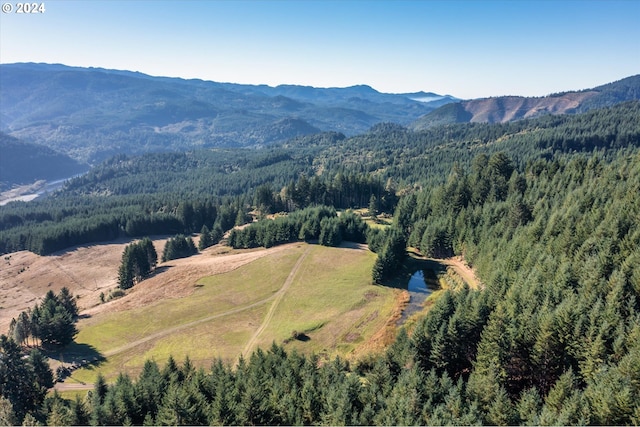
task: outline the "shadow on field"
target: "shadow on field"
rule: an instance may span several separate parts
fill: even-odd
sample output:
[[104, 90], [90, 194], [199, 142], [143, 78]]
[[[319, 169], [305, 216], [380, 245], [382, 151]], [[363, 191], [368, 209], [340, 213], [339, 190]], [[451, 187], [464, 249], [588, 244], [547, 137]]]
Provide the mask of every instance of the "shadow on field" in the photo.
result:
[[107, 360], [94, 346], [87, 344], [74, 342], [60, 350], [50, 350], [46, 352], [47, 356], [72, 370], [81, 368], [92, 369], [99, 366]]
[[54, 362], [52, 368], [55, 366], [54, 373], [55, 381], [59, 383], [66, 380], [70, 380], [83, 385], [87, 385], [83, 382], [72, 377], [74, 371], [81, 368], [92, 370], [98, 367], [107, 360], [94, 346], [87, 344], [73, 342], [62, 349], [50, 349], [45, 351], [46, 356]]
[[153, 277], [157, 275], [166, 272], [169, 268], [173, 267], [170, 265], [166, 265], [164, 266], [156, 267], [149, 275], [144, 278], [147, 279]]

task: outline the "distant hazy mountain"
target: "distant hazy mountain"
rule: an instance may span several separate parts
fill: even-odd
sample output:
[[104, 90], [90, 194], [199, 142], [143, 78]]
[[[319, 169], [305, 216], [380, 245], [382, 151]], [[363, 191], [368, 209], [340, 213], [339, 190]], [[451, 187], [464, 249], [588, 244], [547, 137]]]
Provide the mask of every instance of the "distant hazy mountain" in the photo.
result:
[[437, 125], [452, 123], [481, 122], [496, 123], [540, 116], [546, 114], [571, 114], [583, 112], [595, 108], [610, 106], [621, 102], [640, 99], [640, 74], [619, 81], [579, 92], [568, 92], [550, 95], [545, 97], [528, 97], [508, 96], [469, 100], [455, 103], [449, 103], [429, 113], [415, 121], [410, 127], [417, 130], [424, 129]]
[[287, 85], [272, 87], [261, 85], [247, 85], [151, 76], [135, 72], [73, 67], [56, 64], [27, 64], [0, 64], [0, 83], [2, 90], [0, 105], [1, 131], [26, 141], [46, 145], [81, 161], [95, 162], [118, 152], [133, 153], [151, 151], [182, 150], [206, 146], [257, 146], [324, 131], [337, 131], [349, 135], [361, 133], [380, 122], [394, 122], [406, 125], [447, 102], [458, 101], [452, 97], [429, 93], [409, 94], [383, 94], [368, 86], [356, 86], [344, 88], [321, 88]]
[[42, 145], [24, 142], [0, 132], [0, 192], [9, 189], [14, 185], [29, 184], [39, 180], [55, 180], [69, 177], [87, 170], [88, 166], [84, 165], [69, 157]]

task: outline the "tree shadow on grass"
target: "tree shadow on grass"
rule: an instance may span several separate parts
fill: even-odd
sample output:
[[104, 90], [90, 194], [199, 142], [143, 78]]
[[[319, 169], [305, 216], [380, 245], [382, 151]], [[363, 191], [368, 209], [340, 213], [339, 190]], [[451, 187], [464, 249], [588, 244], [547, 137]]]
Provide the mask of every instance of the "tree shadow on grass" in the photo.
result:
[[296, 336], [296, 340], [304, 342], [307, 342], [311, 340], [311, 338], [307, 335], [304, 333], [299, 333], [297, 337]]
[[105, 362], [106, 358], [93, 346], [88, 344], [73, 342], [62, 348], [45, 350], [45, 353], [49, 358], [56, 361], [61, 364], [74, 369], [83, 368], [92, 369], [99, 366]]
[[87, 369], [92, 370], [98, 367], [107, 360], [94, 346], [88, 344], [72, 342], [72, 343], [62, 348], [52, 348], [43, 350], [45, 353], [53, 362], [52, 366], [55, 382], [74, 382], [82, 385], [87, 386], [85, 382], [73, 377], [73, 372], [79, 369]]

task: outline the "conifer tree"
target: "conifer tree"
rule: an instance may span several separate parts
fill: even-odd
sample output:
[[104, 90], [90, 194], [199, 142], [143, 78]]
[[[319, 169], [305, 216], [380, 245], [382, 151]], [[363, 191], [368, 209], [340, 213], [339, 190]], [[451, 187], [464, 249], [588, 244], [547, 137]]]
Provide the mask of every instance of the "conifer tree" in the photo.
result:
[[122, 256], [121, 263], [118, 272], [118, 284], [121, 289], [129, 289], [149, 275], [156, 266], [157, 262], [157, 254], [152, 241], [147, 236], [143, 240], [126, 246]]
[[198, 245], [198, 249], [202, 251], [203, 250], [213, 245], [213, 240], [209, 228], [205, 225], [204, 224], [200, 232], [200, 239]]
[[59, 302], [70, 315], [74, 318], [78, 316], [78, 309], [75, 297], [71, 293], [67, 287], [63, 287], [58, 294], [58, 298]]

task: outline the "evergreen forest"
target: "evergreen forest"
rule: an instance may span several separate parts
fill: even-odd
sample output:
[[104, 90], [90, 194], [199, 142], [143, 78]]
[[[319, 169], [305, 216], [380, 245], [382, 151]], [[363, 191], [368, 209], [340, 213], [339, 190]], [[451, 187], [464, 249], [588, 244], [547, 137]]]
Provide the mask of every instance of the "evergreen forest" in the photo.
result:
[[[162, 259], [187, 256], [198, 250], [189, 236], [200, 231], [206, 238], [200, 249], [217, 243], [234, 225], [253, 224], [230, 232], [224, 242], [235, 248], [267, 247], [300, 239], [334, 247], [344, 240], [365, 243], [377, 254], [371, 282], [387, 284], [406, 260], [408, 247], [428, 257], [462, 256], [473, 267], [483, 286], [478, 290], [462, 286], [444, 291], [412, 329], [400, 328], [394, 342], [383, 352], [350, 363], [340, 358], [320, 363], [318, 356], [289, 352], [277, 345], [258, 350], [232, 367], [220, 361], [205, 369], [195, 367], [189, 359], [159, 364], [149, 359], [138, 376], [121, 375], [114, 384], [100, 378], [85, 399], [68, 400], [55, 393], [44, 395], [51, 382], [38, 352], [22, 357], [19, 340], [2, 337], [0, 367], [0, 424], [97, 425], [305, 424], [342, 425], [640, 425], [640, 102], [634, 101], [575, 115], [547, 116], [501, 124], [448, 124], [417, 131], [392, 123], [380, 123], [363, 134], [350, 137], [334, 132], [298, 137], [265, 149], [211, 149], [132, 156], [117, 155], [69, 182], [60, 192], [40, 201], [11, 203], [0, 208], [0, 253], [27, 250], [44, 255], [75, 245], [126, 236], [173, 235]], [[122, 264], [138, 262], [137, 274], [125, 277], [125, 289], [148, 275], [158, 259], [147, 238], [125, 250]], [[388, 216], [392, 222], [379, 230], [367, 226], [351, 208]]]

